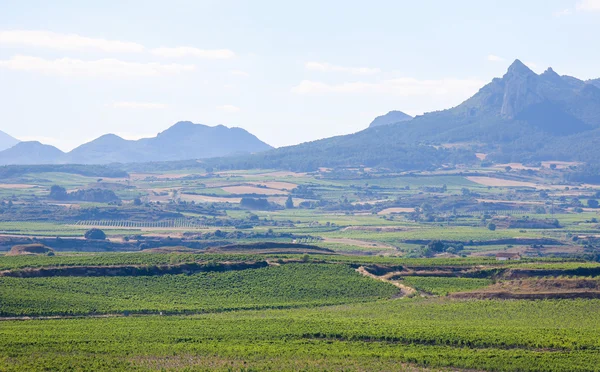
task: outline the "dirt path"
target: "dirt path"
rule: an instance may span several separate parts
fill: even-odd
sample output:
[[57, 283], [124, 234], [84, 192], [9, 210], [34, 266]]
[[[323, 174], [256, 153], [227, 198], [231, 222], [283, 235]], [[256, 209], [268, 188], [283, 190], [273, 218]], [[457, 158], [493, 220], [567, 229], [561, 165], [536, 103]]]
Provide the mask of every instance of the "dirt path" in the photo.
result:
[[370, 273], [366, 270], [364, 266], [360, 266], [356, 271], [365, 276], [371, 277], [371, 278], [385, 282], [393, 285], [400, 289], [401, 293], [400, 297], [409, 297], [415, 295], [417, 291], [413, 288], [400, 283], [397, 281], [393, 281], [388, 279], [389, 275], [379, 276]]
[[333, 243], [349, 245], [364, 248], [392, 250], [396, 251], [396, 247], [388, 244], [377, 242], [360, 240], [348, 238], [327, 238], [327, 237], [322, 240], [326, 243]]

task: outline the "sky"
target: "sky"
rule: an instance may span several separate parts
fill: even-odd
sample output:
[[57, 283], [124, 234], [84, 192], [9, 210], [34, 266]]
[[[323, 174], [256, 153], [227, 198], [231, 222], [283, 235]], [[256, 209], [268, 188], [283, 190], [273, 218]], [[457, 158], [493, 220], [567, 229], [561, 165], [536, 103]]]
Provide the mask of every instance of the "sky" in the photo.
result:
[[500, 77], [516, 57], [540, 74], [551, 65], [558, 73], [588, 79], [600, 77], [600, 0], [459, 0], [285, 1], [274, 0], [156, 1], [0, 0], [0, 130], [22, 140], [38, 140], [66, 151], [109, 132], [130, 139], [154, 136], [180, 120], [214, 126], [219, 124], [244, 128], [269, 144], [278, 147], [361, 131], [377, 116], [398, 109], [412, 115], [448, 108], [461, 103], [494, 77]]

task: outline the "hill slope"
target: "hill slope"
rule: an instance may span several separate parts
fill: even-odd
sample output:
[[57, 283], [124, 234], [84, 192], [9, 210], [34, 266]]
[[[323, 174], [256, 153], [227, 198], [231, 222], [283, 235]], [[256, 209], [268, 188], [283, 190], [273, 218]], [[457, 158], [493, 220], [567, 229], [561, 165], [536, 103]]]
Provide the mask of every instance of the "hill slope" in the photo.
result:
[[0, 151], [10, 148], [17, 144], [20, 141], [15, 138], [2, 131], [0, 131]]
[[[599, 80], [587, 82], [568, 76], [560, 76], [550, 68], [540, 76], [516, 59], [503, 77], [494, 79], [468, 100], [453, 108], [416, 117], [400, 125], [383, 125], [375, 126], [354, 134], [346, 135], [274, 150], [245, 159], [247, 166], [278, 166], [292, 169], [307, 170], [325, 166], [379, 166], [401, 170], [430, 168], [446, 163], [474, 162], [474, 152], [488, 152], [488, 159], [501, 161], [574, 160], [600, 163], [600, 152], [596, 150], [600, 145], [600, 89], [595, 84]], [[430, 145], [438, 145], [460, 142], [462, 150], [452, 150]], [[232, 159], [230, 164], [242, 164], [241, 160]], [[227, 166], [225, 159], [213, 163]]]
[[408, 121], [414, 118], [413, 117], [404, 113], [400, 111], [391, 111], [386, 114], [377, 117], [370, 123], [369, 128], [378, 126], [383, 125], [395, 124], [396, 123]]

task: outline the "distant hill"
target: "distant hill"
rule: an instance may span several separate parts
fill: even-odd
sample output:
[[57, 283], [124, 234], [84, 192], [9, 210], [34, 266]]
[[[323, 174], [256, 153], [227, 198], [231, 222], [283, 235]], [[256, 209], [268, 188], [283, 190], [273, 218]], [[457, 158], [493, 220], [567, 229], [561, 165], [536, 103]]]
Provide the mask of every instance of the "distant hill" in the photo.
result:
[[12, 147], [18, 143], [20, 141], [15, 138], [2, 131], [0, 131], [0, 151], [2, 151], [11, 147]]
[[400, 111], [391, 111], [386, 114], [377, 117], [370, 123], [369, 128], [375, 127], [377, 126], [393, 124], [401, 122], [410, 121], [413, 117], [404, 113]]
[[6, 150], [0, 152], [0, 164], [4, 165], [11, 164], [50, 164], [63, 157], [64, 153], [56, 147], [49, 145], [45, 145], [37, 141], [26, 141], [18, 143], [14, 146]]
[[[0, 152], [0, 164], [60, 164], [64, 163], [87, 164], [105, 164], [117, 162], [125, 163], [198, 159], [231, 155], [248, 154], [268, 150], [272, 147], [261, 141], [253, 135], [241, 128], [229, 128], [222, 125], [213, 127], [189, 122], [179, 122], [168, 129], [160, 133], [156, 137], [137, 140], [127, 140], [113, 134], [107, 134], [80, 146], [65, 154], [56, 148], [38, 143], [34, 146], [30, 143], [25, 146], [16, 146], [10, 149]], [[38, 156], [43, 152], [43, 156]]]
[[589, 80], [586, 82], [594, 85], [595, 85], [595, 86], [600, 88], [600, 77], [599, 79]]
[[[571, 160], [600, 163], [600, 88], [596, 86], [600, 80], [584, 81], [568, 76], [561, 76], [550, 68], [539, 76], [517, 59], [502, 78], [495, 78], [472, 97], [454, 108], [422, 115], [399, 125], [378, 125], [354, 134], [346, 135], [274, 150], [242, 159], [213, 161], [218, 165], [227, 163], [261, 167], [278, 166], [292, 169], [309, 170], [321, 167], [344, 166], [355, 166], [386, 167], [400, 170], [429, 168], [459, 162], [475, 162], [474, 152], [487, 152], [489, 160], [506, 161]], [[438, 146], [452, 143], [456, 146]]]

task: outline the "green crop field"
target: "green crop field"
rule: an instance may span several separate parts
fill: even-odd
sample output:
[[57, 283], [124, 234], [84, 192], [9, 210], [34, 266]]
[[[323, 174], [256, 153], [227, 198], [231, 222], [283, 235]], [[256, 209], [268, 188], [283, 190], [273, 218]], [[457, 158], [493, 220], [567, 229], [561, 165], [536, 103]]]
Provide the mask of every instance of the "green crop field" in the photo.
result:
[[332, 304], [388, 298], [398, 292], [392, 285], [367, 279], [345, 265], [290, 264], [277, 267], [240, 271], [156, 276], [117, 277], [59, 277], [25, 278], [0, 277], [0, 316], [87, 314], [120, 313], [127, 311], [134, 313], [181, 312], [196, 312], [285, 307]]
[[600, 302], [596, 300], [550, 301], [448, 301], [414, 299], [384, 301], [328, 307], [279, 310], [239, 311], [191, 316], [157, 316], [20, 321], [3, 321], [0, 330], [0, 364], [5, 371], [58, 370], [202, 370], [206, 369], [227, 370], [367, 370], [415, 370], [415, 365], [434, 370], [444, 367], [501, 371], [595, 371], [600, 363], [600, 343], [597, 336], [600, 331]]

